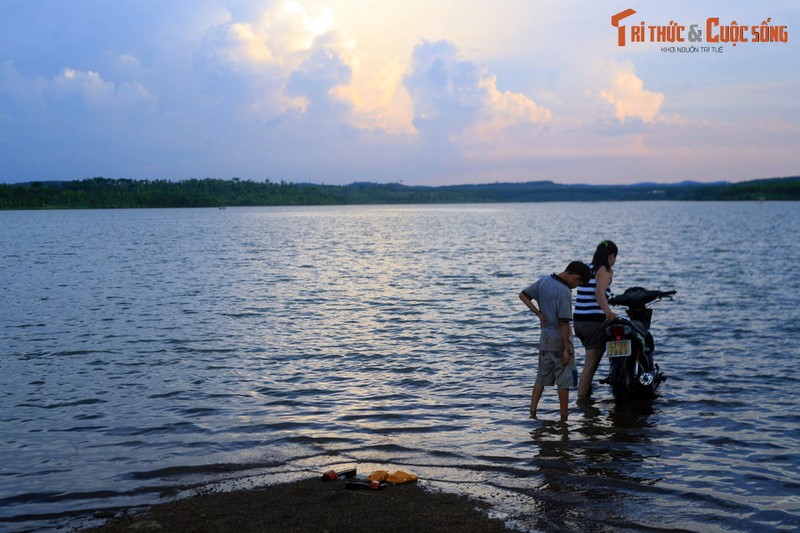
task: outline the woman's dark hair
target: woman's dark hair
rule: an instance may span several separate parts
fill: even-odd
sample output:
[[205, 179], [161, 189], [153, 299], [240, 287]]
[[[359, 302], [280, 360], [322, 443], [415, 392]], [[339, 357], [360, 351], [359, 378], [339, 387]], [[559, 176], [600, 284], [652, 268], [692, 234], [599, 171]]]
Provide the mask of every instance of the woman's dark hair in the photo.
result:
[[611, 268], [608, 260], [608, 256], [618, 254], [618, 249], [615, 243], [609, 240], [603, 240], [597, 247], [592, 260], [592, 266], [595, 273], [602, 265], [609, 269]]

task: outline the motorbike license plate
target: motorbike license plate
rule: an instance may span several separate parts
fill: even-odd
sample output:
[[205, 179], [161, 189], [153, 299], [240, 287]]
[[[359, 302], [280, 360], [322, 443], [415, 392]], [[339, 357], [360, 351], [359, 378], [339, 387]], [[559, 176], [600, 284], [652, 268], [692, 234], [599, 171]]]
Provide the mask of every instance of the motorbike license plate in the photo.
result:
[[632, 352], [631, 349], [631, 340], [622, 340], [620, 341], [610, 341], [606, 343], [606, 352], [610, 358], [617, 357], [623, 357], [630, 356]]

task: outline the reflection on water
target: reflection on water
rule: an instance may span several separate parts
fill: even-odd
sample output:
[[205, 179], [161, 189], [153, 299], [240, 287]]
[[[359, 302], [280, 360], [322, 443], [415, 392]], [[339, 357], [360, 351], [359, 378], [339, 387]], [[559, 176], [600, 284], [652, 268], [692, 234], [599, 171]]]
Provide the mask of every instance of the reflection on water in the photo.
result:
[[639, 491], [642, 486], [653, 486], [660, 481], [659, 473], [648, 473], [647, 462], [655, 458], [650, 457], [654, 410], [652, 404], [615, 405], [605, 414], [593, 403], [583, 403], [580, 409], [584, 417], [572, 422], [544, 422], [530, 431], [534, 454], [531, 462], [539, 480], [531, 489], [536, 500], [548, 503], [539, 507], [537, 514], [525, 513], [517, 518], [528, 527], [540, 530], [577, 530], [612, 531], [621, 528], [643, 528], [652, 522], [652, 516], [628, 502], [630, 490]]
[[[397, 467], [420, 474], [421, 484], [483, 498], [513, 523], [540, 530], [709, 529], [708, 523], [732, 532], [800, 528], [799, 415], [791, 407], [800, 379], [795, 369], [800, 325], [789, 319], [800, 305], [800, 295], [785, 286], [800, 254], [800, 210], [795, 202], [730, 204], [652, 203], [159, 210], [0, 212], [0, 302], [0, 457], [0, 529], [52, 524], [71, 513], [82, 517], [97, 509], [148, 503], [210, 483], [229, 489], [305, 477], [341, 464], [363, 470]], [[620, 245], [613, 290], [638, 285], [679, 291], [676, 300], [659, 305], [653, 325], [658, 363], [670, 377], [651, 406], [616, 406], [605, 386], [597, 386], [594, 403], [580, 407], [572, 400], [569, 423], [558, 424], [556, 395], [544, 394], [537, 422], [528, 418], [529, 393], [535, 374], [538, 330], [516, 296], [522, 287], [575, 259], [585, 259], [604, 237]], [[567, 228], [594, 228], [597, 219], [608, 223], [596, 232]]]

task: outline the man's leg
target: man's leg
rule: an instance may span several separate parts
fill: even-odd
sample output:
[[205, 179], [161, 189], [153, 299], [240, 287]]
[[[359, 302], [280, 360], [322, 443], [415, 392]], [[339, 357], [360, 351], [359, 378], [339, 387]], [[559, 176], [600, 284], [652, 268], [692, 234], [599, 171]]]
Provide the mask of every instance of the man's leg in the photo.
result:
[[538, 404], [541, 398], [544, 388], [542, 385], [536, 384], [533, 387], [532, 391], [530, 407], [530, 412], [531, 418], [537, 419], [537, 412]]
[[560, 407], [560, 411], [561, 421], [566, 421], [568, 417], [569, 388], [558, 388], [558, 394]]

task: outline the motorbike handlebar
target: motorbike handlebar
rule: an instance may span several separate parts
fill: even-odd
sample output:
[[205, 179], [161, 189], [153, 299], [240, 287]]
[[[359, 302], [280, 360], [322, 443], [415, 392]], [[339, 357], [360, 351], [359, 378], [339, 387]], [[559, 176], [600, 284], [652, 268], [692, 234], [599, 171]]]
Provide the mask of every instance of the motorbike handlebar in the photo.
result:
[[632, 287], [625, 290], [623, 294], [610, 298], [608, 302], [612, 305], [625, 306], [634, 308], [643, 307], [649, 303], [664, 298], [670, 298], [678, 291], [672, 290], [668, 291], [650, 290], [640, 287]]

